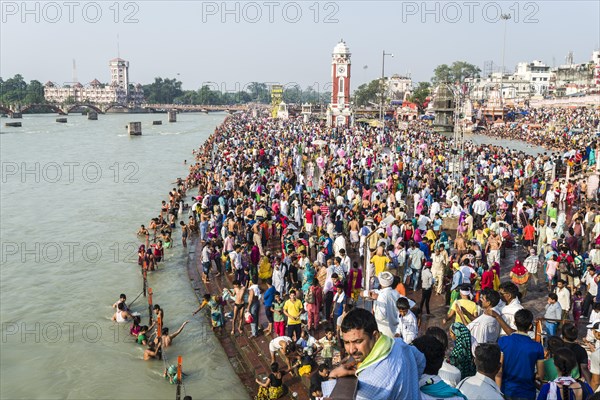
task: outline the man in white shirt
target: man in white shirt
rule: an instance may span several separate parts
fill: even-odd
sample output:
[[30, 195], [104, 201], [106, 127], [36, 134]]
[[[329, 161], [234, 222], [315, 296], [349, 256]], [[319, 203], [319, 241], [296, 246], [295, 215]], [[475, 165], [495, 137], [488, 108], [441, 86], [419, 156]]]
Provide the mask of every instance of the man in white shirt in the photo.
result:
[[539, 261], [540, 263], [539, 257], [536, 253], [535, 249], [530, 249], [530, 254], [523, 262], [524, 267], [526, 268], [530, 275], [530, 279], [528, 284], [530, 288], [532, 285], [534, 290], [539, 290], [538, 283], [538, 273]]
[[555, 288], [555, 292], [558, 298], [558, 303], [560, 304], [562, 311], [562, 318], [567, 320], [569, 312], [571, 308], [571, 294], [570, 290], [566, 287], [566, 283], [563, 279], [557, 281], [557, 287]]
[[474, 202], [472, 206], [474, 214], [475, 222], [476, 225], [479, 225], [487, 212], [487, 206], [486, 202], [481, 199], [479, 199]]
[[209, 276], [211, 264], [211, 260], [210, 256], [211, 256], [213, 250], [213, 246], [212, 242], [208, 242], [202, 249], [201, 258], [203, 274], [202, 279], [204, 283], [209, 282]]
[[424, 253], [420, 249], [415, 242], [413, 242], [408, 252], [408, 256], [410, 261], [410, 267], [412, 271], [411, 281], [412, 280], [413, 291], [417, 291], [420, 275], [423, 263], [425, 261], [425, 257]]
[[582, 316], [588, 317], [589, 316], [588, 312], [590, 307], [594, 302], [598, 292], [598, 284], [596, 280], [596, 271], [593, 265], [587, 267], [587, 271], [584, 275], [583, 280], [587, 287], [587, 291], [582, 308]]
[[427, 231], [427, 226], [431, 220], [430, 218], [425, 215], [419, 215], [417, 221], [417, 225], [418, 229], [422, 231], [422, 232]]
[[[519, 291], [517, 286], [512, 282], [508, 281], [501, 284], [499, 290], [500, 295], [506, 305], [501, 309], [502, 317], [506, 323], [512, 330], [517, 331], [514, 317], [516, 312], [524, 308], [521, 304], [518, 295]], [[512, 332], [507, 332], [503, 329], [501, 333], [501, 336], [509, 335]]]
[[456, 387], [470, 400], [502, 400], [504, 397], [495, 381], [495, 377], [501, 366], [500, 360], [501, 354], [499, 346], [495, 344], [483, 343], [477, 346], [475, 350], [475, 363], [477, 370], [476, 375], [462, 380]]
[[[497, 320], [492, 316], [488, 315], [484, 312], [467, 325], [467, 327], [470, 331], [472, 336], [477, 340], [477, 343], [496, 343], [500, 335], [500, 326]], [[491, 289], [486, 289], [481, 292], [481, 302], [484, 310], [493, 309], [499, 304], [500, 298], [499, 293]]]
[[399, 323], [399, 314], [396, 305], [396, 303], [400, 295], [392, 286], [394, 276], [389, 271], [384, 271], [379, 274], [378, 279], [382, 289], [377, 293], [373, 291], [370, 294], [372, 299], [375, 300], [373, 304], [373, 313], [377, 322], [378, 330], [383, 334], [392, 338], [394, 337]]

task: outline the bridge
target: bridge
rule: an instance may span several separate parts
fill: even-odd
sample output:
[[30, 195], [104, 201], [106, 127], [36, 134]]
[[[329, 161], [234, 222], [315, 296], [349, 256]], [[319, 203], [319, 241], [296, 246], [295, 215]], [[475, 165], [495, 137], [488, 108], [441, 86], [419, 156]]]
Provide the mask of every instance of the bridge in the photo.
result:
[[26, 113], [38, 109], [43, 109], [50, 110], [60, 115], [66, 115], [72, 112], [83, 108], [94, 111], [100, 114], [103, 114], [112, 110], [123, 109], [142, 112], [165, 112], [169, 111], [186, 112], [225, 112], [246, 111], [257, 105], [196, 105], [174, 104], [143, 104], [139, 105], [109, 104], [78, 103], [68, 104], [38, 103], [40, 104], [0, 104], [0, 113], [11, 116], [15, 113]]
[[179, 112], [223, 112], [246, 111], [250, 109], [250, 105], [246, 104], [236, 105], [198, 105], [176, 104], [142, 104], [141, 108], [148, 110], [155, 111], [168, 111], [173, 110]]

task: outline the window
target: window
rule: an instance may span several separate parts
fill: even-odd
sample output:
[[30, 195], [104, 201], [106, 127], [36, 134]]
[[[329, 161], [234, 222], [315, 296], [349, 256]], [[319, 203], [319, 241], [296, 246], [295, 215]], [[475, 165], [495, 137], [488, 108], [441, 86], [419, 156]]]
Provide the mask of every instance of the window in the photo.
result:
[[343, 78], [339, 78], [339, 93], [344, 93], [344, 80]]

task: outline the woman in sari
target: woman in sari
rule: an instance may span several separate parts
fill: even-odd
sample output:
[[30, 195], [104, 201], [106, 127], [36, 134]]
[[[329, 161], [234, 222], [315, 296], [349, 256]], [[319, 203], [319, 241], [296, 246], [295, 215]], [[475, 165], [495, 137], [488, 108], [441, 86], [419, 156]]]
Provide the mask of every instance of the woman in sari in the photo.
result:
[[529, 277], [529, 273], [528, 271], [519, 260], [516, 260], [514, 266], [511, 270], [510, 275], [512, 282], [516, 284], [523, 297], [526, 295], [527, 291], [528, 281]]
[[351, 297], [354, 302], [358, 301], [359, 296], [362, 288], [362, 271], [358, 267], [358, 263], [354, 261], [351, 268], [348, 273], [348, 277], [345, 290], [347, 298]]
[[274, 400], [279, 398], [284, 395], [284, 388], [282, 380], [283, 374], [279, 370], [278, 363], [274, 362], [276, 363], [271, 364], [271, 372], [267, 378], [263, 382], [263, 380], [256, 379], [256, 383], [260, 386], [256, 397], [254, 398], [257, 400]]
[[449, 358], [449, 363], [459, 369], [461, 373], [461, 380], [476, 374], [476, 369], [471, 348], [472, 346], [470, 330], [463, 324], [454, 322], [450, 327], [450, 336], [455, 342], [454, 348], [453, 348]]
[[306, 263], [305, 266], [303, 275], [302, 286], [302, 292], [306, 294], [313, 282], [316, 272], [314, 268], [310, 263]]

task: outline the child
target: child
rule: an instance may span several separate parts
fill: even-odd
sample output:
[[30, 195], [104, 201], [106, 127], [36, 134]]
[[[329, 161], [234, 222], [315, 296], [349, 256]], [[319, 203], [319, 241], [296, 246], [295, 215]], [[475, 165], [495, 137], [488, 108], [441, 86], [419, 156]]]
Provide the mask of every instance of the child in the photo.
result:
[[139, 316], [134, 316], [132, 325], [130, 328], [130, 335], [133, 336], [137, 337], [140, 332], [141, 328], [140, 324], [141, 320]]
[[177, 368], [175, 365], [171, 365], [166, 369], [164, 371], [164, 375], [165, 379], [169, 380], [170, 384], [177, 384], [178, 382], [177, 372]]
[[140, 331], [138, 335], [137, 336], [137, 343], [141, 345], [147, 345], [147, 337], [146, 335], [148, 331], [148, 326], [144, 326], [146, 325], [140, 327]]
[[317, 340], [312, 336], [311, 336], [307, 330], [302, 330], [300, 339], [297, 340], [296, 345], [298, 349], [302, 350], [302, 352], [308, 354], [310, 357], [316, 349], [317, 344]]
[[332, 366], [332, 361], [334, 348], [337, 342], [334, 336], [334, 332], [331, 328], [327, 328], [325, 336], [318, 341], [320, 347], [319, 351], [324, 362], [330, 369]]
[[395, 337], [402, 337], [405, 343], [410, 344], [417, 337], [418, 333], [418, 323], [417, 318], [414, 313], [410, 309], [409, 302], [407, 298], [399, 298], [396, 303], [396, 304], [398, 310], [400, 323], [399, 323], [395, 333]]
[[275, 295], [275, 299], [272, 305], [271, 310], [273, 314], [273, 318], [274, 322], [273, 324], [275, 332], [277, 336], [285, 336], [285, 320], [283, 310], [284, 302], [281, 297], [280, 293], [276, 292]]

